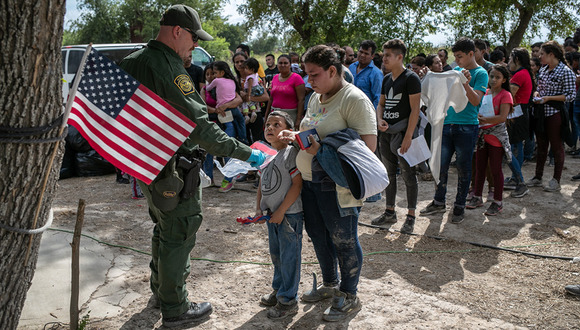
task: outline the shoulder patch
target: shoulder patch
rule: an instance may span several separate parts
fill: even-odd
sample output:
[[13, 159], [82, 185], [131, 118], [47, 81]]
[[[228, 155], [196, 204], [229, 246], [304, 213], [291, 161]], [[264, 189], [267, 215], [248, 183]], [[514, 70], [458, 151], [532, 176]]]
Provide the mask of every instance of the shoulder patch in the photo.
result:
[[184, 95], [186, 95], [190, 94], [194, 92], [194, 89], [190, 76], [186, 74], [181, 74], [174, 79], [174, 82]]

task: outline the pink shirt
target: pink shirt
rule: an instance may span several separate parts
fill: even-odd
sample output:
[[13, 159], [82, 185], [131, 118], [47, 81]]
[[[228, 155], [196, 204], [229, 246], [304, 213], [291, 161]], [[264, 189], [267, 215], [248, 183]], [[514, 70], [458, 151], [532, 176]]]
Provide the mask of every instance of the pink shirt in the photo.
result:
[[[509, 106], [513, 106], [513, 101], [511, 93], [504, 89], [502, 89], [497, 95], [493, 97], [492, 102], [494, 110], [495, 115], [499, 115], [500, 111], [500, 105], [506, 103], [511, 105]], [[498, 138], [492, 135], [484, 135], [485, 142], [495, 147], [500, 147], [502, 146]], [[498, 124], [493, 125], [486, 125], [480, 128], [489, 128]], [[488, 89], [485, 95], [490, 95], [492, 90]]]
[[235, 99], [236, 95], [236, 88], [235, 81], [227, 78], [215, 78], [206, 88], [207, 91], [210, 91], [216, 88], [217, 104], [218, 107], [223, 104], [227, 103]]
[[298, 100], [296, 92], [295, 87], [300, 85], [304, 85], [304, 81], [300, 75], [296, 73], [291, 73], [290, 77], [286, 81], [282, 82], [279, 81], [279, 74], [275, 75], [272, 81], [271, 97], [272, 99], [272, 107], [283, 109], [296, 109], [298, 106]]
[[[256, 73], [246, 77], [244, 81], [244, 87], [245, 89], [249, 89], [251, 92], [252, 87], [259, 85], [259, 77], [257, 73]], [[249, 81], [250, 77], [252, 80], [252, 84], [253, 85], [249, 86]]]
[[516, 104], [529, 104], [530, 98], [532, 91], [532, 81], [531, 77], [529, 73], [526, 69], [521, 69], [514, 74], [510, 80], [510, 84], [513, 84], [519, 87], [519, 88], [515, 95], [515, 100], [514, 100]]
[[207, 105], [214, 108], [217, 106], [217, 101], [214, 99], [212, 97], [210, 92], [206, 90], [203, 91], [205, 91], [205, 95], [206, 99], [205, 100]]

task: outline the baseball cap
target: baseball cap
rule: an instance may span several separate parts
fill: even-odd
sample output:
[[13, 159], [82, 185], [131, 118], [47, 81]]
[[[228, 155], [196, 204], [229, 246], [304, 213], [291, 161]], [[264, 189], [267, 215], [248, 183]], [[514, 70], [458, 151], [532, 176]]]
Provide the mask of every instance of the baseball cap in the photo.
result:
[[160, 21], [160, 25], [171, 26], [180, 26], [184, 28], [188, 29], [197, 35], [201, 40], [208, 41], [213, 40], [212, 36], [202, 29], [201, 22], [197, 11], [190, 7], [185, 5], [174, 5], [168, 8], [164, 13]]

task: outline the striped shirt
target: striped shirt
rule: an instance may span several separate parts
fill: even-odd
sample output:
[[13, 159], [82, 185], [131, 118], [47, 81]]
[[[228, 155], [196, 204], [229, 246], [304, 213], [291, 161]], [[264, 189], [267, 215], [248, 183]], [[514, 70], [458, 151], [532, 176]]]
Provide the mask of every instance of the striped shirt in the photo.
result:
[[[568, 66], [561, 62], [553, 69], [551, 71], [547, 65], [539, 69], [538, 85], [537, 90], [539, 93], [540, 97], [549, 96], [565, 95], [565, 102], [572, 102], [576, 95], [575, 80], [575, 76], [572, 70]], [[545, 103], [545, 116], [550, 116], [558, 112], [559, 110]]]

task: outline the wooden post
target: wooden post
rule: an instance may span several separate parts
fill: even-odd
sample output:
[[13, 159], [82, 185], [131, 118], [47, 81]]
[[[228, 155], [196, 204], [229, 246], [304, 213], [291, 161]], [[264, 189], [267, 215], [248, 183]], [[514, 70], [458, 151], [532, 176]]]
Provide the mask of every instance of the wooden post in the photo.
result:
[[71, 245], [72, 249], [71, 274], [71, 290], [70, 313], [70, 330], [77, 330], [78, 326], [79, 316], [78, 302], [79, 298], [79, 277], [80, 269], [79, 260], [80, 240], [84, 218], [85, 200], [79, 198], [79, 202], [77, 212], [77, 216], [73, 238]]

